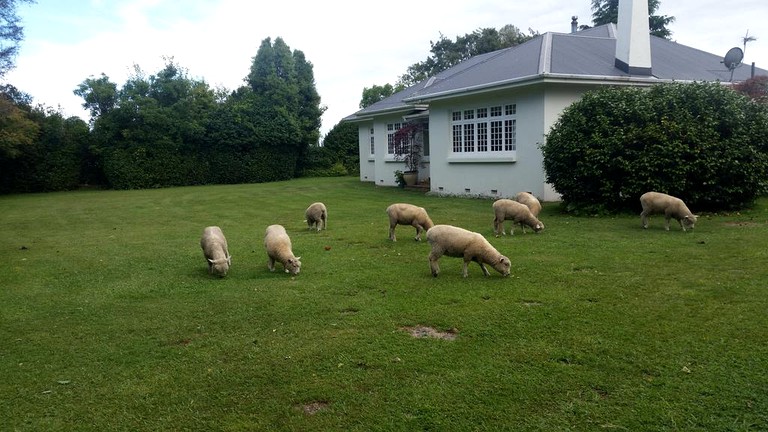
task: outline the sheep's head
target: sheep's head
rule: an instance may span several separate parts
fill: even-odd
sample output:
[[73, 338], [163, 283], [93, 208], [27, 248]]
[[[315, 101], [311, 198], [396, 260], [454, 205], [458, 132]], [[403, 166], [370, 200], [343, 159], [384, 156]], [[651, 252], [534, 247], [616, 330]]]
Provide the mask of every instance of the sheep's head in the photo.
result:
[[692, 229], [694, 229], [694, 226], [698, 218], [698, 216], [694, 215], [690, 214], [692, 215], [687, 215], [682, 218], [681, 221], [684, 227]]
[[285, 272], [294, 275], [298, 274], [300, 271], [301, 264], [300, 259], [302, 257], [294, 257], [296, 258], [291, 258], [286, 261], [285, 264]]
[[539, 221], [532, 227], [535, 233], [537, 233], [543, 230], [544, 228], [544, 224], [541, 222]]
[[509, 275], [511, 271], [511, 263], [510, 259], [505, 256], [501, 255], [493, 264], [494, 269], [500, 273], [505, 277]]
[[231, 264], [231, 256], [227, 256], [226, 258], [222, 258], [214, 260], [212, 259], [208, 259], [209, 263], [209, 273], [217, 275], [221, 277], [225, 277]]

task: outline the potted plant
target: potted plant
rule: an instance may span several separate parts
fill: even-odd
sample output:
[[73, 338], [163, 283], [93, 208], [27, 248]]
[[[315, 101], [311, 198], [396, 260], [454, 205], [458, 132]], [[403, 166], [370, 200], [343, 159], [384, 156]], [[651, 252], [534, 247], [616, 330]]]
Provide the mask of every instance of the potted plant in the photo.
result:
[[413, 122], [405, 125], [395, 132], [393, 136], [394, 154], [395, 160], [404, 162], [406, 170], [402, 172], [402, 177], [408, 187], [416, 184], [418, 179], [418, 173], [422, 158], [423, 137], [422, 133], [424, 128], [424, 124], [419, 122]]

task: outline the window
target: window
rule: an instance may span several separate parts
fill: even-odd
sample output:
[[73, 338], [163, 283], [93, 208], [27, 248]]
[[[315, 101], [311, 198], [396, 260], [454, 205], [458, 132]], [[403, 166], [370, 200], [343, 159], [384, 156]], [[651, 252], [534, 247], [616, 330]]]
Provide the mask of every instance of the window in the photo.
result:
[[374, 135], [374, 128], [370, 128], [370, 155], [375, 155]]
[[495, 156], [508, 155], [516, 150], [516, 104], [506, 104], [480, 108], [452, 111], [452, 150], [454, 154], [462, 154], [466, 156]]
[[402, 123], [388, 123], [387, 126], [387, 154], [391, 155], [395, 153], [394, 148], [394, 139], [393, 139], [395, 132], [402, 128]]

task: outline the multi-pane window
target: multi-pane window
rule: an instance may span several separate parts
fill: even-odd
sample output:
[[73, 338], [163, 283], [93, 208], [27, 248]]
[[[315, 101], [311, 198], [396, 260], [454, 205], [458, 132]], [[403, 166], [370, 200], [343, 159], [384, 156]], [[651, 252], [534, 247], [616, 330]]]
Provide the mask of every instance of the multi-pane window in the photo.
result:
[[370, 155], [374, 155], [375, 153], [374, 134], [374, 128], [370, 128]]
[[401, 129], [403, 123], [388, 123], [387, 126], [387, 153], [391, 155], [395, 153], [394, 135], [397, 131]]
[[463, 148], [462, 143], [462, 125], [458, 124], [454, 124], [452, 127], [453, 135], [453, 140], [452, 138], [453, 146], [453, 152], [457, 153], [462, 152]]
[[456, 110], [452, 112], [452, 153], [491, 154], [495, 152], [511, 152], [516, 150], [516, 104], [507, 104], [473, 109]]

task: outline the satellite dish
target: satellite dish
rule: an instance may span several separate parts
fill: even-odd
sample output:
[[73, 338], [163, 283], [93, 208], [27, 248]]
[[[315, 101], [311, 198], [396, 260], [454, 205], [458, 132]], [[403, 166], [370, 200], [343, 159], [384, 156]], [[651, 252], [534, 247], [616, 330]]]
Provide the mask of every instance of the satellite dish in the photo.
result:
[[724, 58], [723, 62], [728, 69], [732, 70], [739, 66], [744, 57], [744, 53], [742, 49], [738, 47], [734, 47], [729, 50], [726, 54]]
[[738, 47], [732, 47], [726, 54], [722, 62], [728, 69], [731, 73], [731, 82], [733, 78], [733, 73], [736, 68], [740, 65], [744, 57], [744, 53], [742, 49]]

